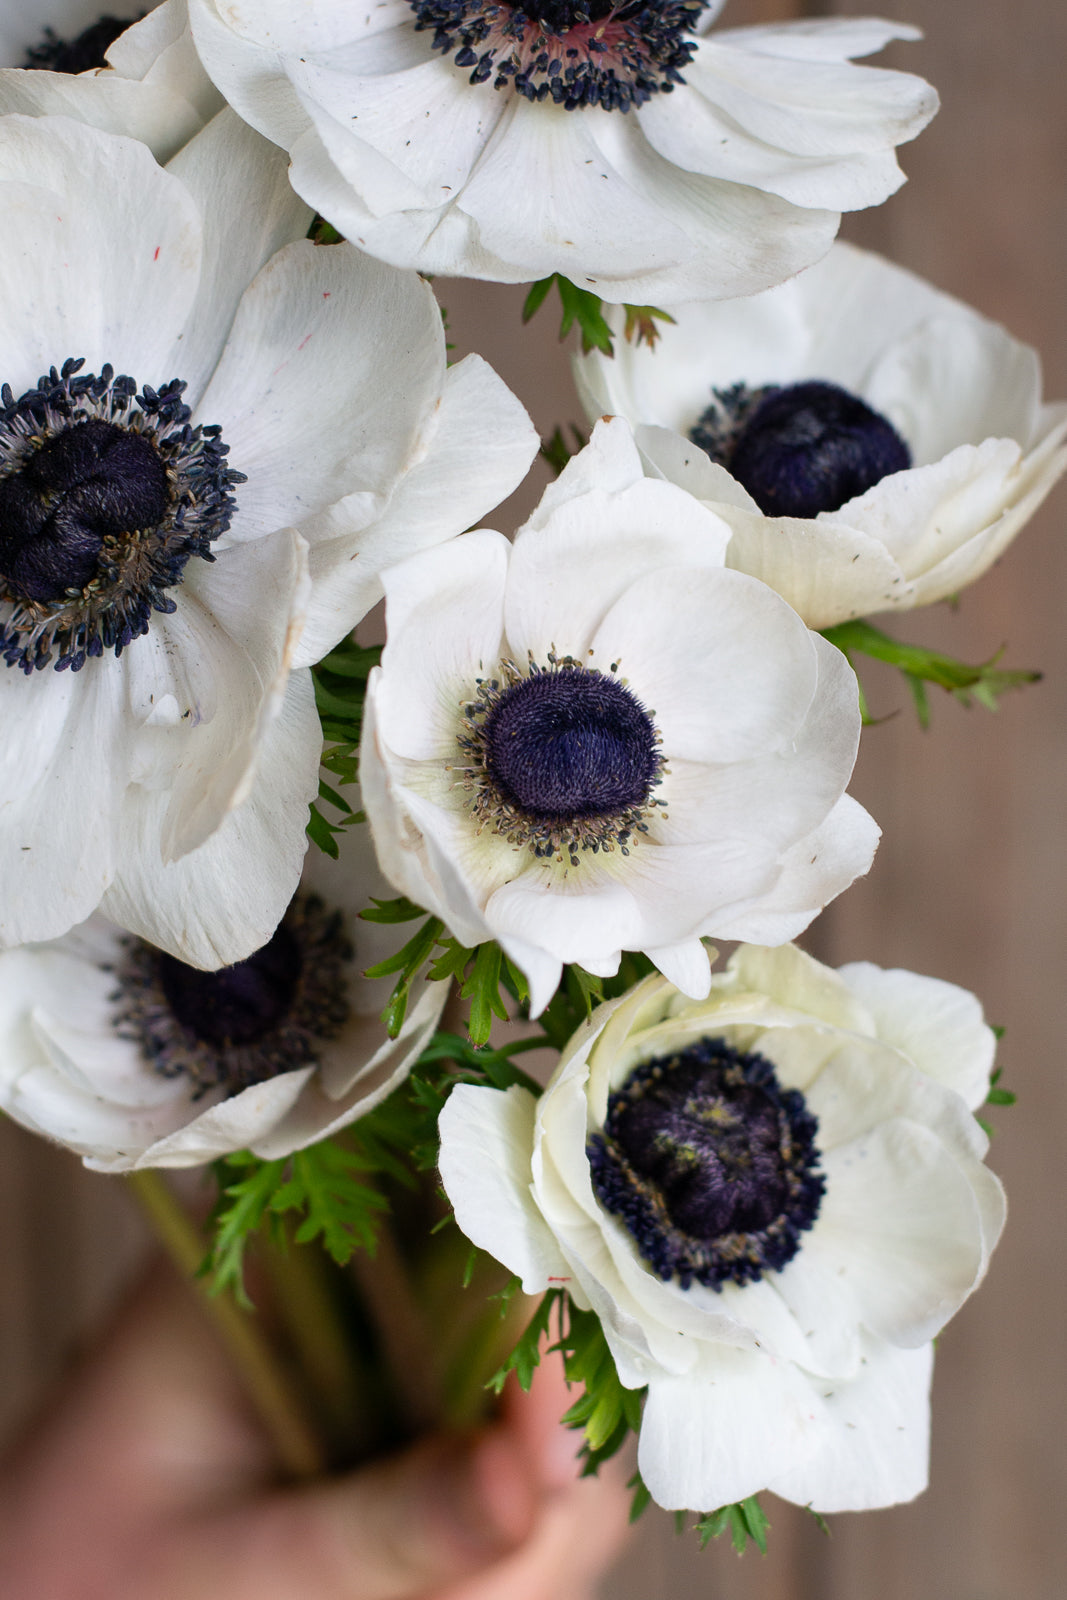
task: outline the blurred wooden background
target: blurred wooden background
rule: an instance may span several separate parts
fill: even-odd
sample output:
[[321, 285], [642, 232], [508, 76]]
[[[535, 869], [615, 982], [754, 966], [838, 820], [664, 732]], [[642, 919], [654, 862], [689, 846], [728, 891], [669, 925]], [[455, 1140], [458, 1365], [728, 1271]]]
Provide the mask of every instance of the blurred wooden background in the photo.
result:
[[[706, 1595], [709, 1600], [1060, 1600], [1065, 1591], [1059, 1509], [1067, 1493], [1063, 1373], [1067, 1302], [1063, 1236], [1067, 1115], [1063, 998], [1067, 965], [1067, 598], [1066, 496], [1062, 488], [993, 574], [965, 595], [960, 610], [920, 613], [898, 632], [976, 660], [1007, 644], [1009, 663], [1043, 668], [1045, 682], [1004, 703], [996, 716], [937, 698], [931, 732], [921, 734], [896, 682], [871, 672], [865, 680], [878, 710], [900, 714], [866, 733], [853, 791], [877, 817], [885, 833], [873, 872], [824, 915], [807, 942], [832, 962], [863, 958], [938, 975], [978, 991], [991, 1020], [1007, 1028], [1000, 1058], [1020, 1104], [998, 1113], [992, 1161], [1009, 1189], [1011, 1220], [986, 1284], [940, 1341], [935, 1392], [932, 1489], [910, 1508], [834, 1520], [827, 1540], [805, 1514], [767, 1498], [773, 1526], [767, 1559], [715, 1547], [702, 1556], [652, 1512], [604, 1593], [617, 1600]], [[902, 156], [912, 182], [882, 209], [847, 222], [845, 231], [966, 298], [1042, 350], [1049, 396], [1067, 395], [1067, 108], [1064, 103], [1067, 15], [1057, 0], [882, 0], [880, 13], [920, 24], [927, 40], [888, 52], [885, 59], [929, 77], [943, 94], [941, 116]], [[120, 1183], [84, 1174], [73, 1160], [0, 1123], [0, 1438], [56, 1374], [126, 1280], [144, 1244]], [[522, 338], [517, 328], [521, 292], [470, 283], [442, 288], [457, 345], [482, 350], [527, 402], [543, 432], [579, 414], [547, 310]], [[814, 12], [863, 12], [863, 4], [806, 6], [783, 0], [729, 0], [727, 24]]]

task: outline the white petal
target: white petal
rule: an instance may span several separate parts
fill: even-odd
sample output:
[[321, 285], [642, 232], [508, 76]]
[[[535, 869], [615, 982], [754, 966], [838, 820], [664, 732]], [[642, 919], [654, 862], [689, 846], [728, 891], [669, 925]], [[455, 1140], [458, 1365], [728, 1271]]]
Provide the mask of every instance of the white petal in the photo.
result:
[[87, 372], [99, 372], [105, 363], [155, 386], [178, 374], [164, 370], [168, 355], [190, 311], [198, 284], [201, 255], [201, 219], [180, 182], [158, 168], [147, 148], [133, 141], [110, 136], [65, 118], [10, 117], [0, 123], [0, 199], [5, 213], [0, 247], [0, 296], [21, 309], [18, 318], [7, 318], [0, 340], [0, 373], [18, 394], [36, 382], [41, 373], [71, 357], [84, 358]]
[[916, 1350], [900, 1350], [891, 1345], [868, 1340], [860, 1376], [846, 1383], [821, 1386], [822, 1409], [815, 1447], [807, 1461], [769, 1479], [768, 1487], [779, 1496], [822, 1513], [873, 1509], [912, 1500], [927, 1486], [930, 1414], [929, 1393], [934, 1350], [930, 1343]]
[[960, 1095], [972, 1111], [985, 1102], [996, 1051], [996, 1038], [984, 1020], [981, 1004], [974, 995], [956, 985], [900, 969], [884, 970], [870, 963], [851, 963], [839, 969], [839, 977], [862, 1002], [874, 1020], [879, 1038], [907, 1055], [921, 1071]]
[[868, 614], [914, 603], [914, 592], [899, 564], [880, 538], [867, 531], [859, 517], [851, 521], [806, 520], [784, 517], [767, 517], [723, 506], [719, 508], [733, 532], [726, 560], [731, 567], [749, 573], [776, 591], [796, 610], [810, 628], [821, 629]]
[[439, 1160], [441, 1179], [465, 1235], [522, 1278], [525, 1293], [541, 1293], [553, 1282], [570, 1277], [566, 1262], [530, 1193], [531, 1159], [537, 1101], [527, 1090], [515, 1086], [503, 1092], [460, 1084], [450, 1094], [440, 1118], [441, 1149]]
[[814, 641], [794, 612], [770, 589], [747, 576], [716, 567], [697, 569], [675, 567], [646, 574], [640, 583], [633, 583], [608, 611], [590, 644], [599, 662], [619, 661], [622, 679], [629, 682], [662, 731], [664, 755], [708, 763], [742, 761], [770, 753], [796, 737], [811, 706], [819, 673]]
[[158, 846], [168, 797], [165, 792], [130, 791], [123, 813], [124, 850], [121, 868], [102, 901], [102, 910], [115, 921], [191, 965], [211, 969], [245, 959], [270, 939], [297, 887], [306, 846], [307, 806], [317, 791], [321, 734], [309, 675], [302, 672], [291, 676], [277, 716], [264, 729], [258, 764], [248, 796], [197, 850], [165, 865]]
[[88, 1160], [87, 1165], [106, 1171], [139, 1170], [152, 1167], [183, 1168], [200, 1165], [234, 1151], [247, 1149], [285, 1117], [300, 1096], [314, 1071], [313, 1067], [305, 1067], [252, 1086], [202, 1112], [183, 1127], [153, 1143], [134, 1162], [123, 1165]]
[[204, 248], [198, 296], [171, 356], [173, 370], [189, 383], [186, 400], [194, 409], [220, 357], [242, 294], [262, 267], [284, 244], [305, 237], [312, 213], [290, 188], [284, 154], [252, 131], [229, 109], [219, 114], [169, 162], [168, 173], [180, 179], [197, 204], [204, 222]]
[[741, 939], [759, 944], [783, 944], [800, 934], [820, 909], [858, 877], [869, 870], [881, 832], [871, 817], [852, 797], [844, 794], [821, 827], [791, 848], [783, 858], [776, 887], [756, 900], [732, 908], [720, 916], [716, 928], [716, 937]]
[[249, 538], [298, 522], [355, 490], [387, 490], [406, 461], [425, 406], [438, 398], [444, 374], [444, 343], [439, 312], [429, 287], [413, 275], [398, 274], [343, 244], [319, 247], [302, 240], [277, 253], [244, 294], [218, 368], [199, 405], [199, 415], [223, 425], [233, 465], [250, 476], [240, 492], [230, 539]]
[[300, 665], [318, 660], [353, 627], [382, 595], [381, 569], [462, 533], [514, 490], [537, 452], [539, 439], [524, 408], [480, 356], [470, 355], [447, 371], [440, 400], [423, 420], [417, 455], [406, 467], [384, 509], [367, 512], [363, 494], [342, 501], [320, 519], [303, 525], [309, 544], [313, 592], [297, 659]]
[[818, 1441], [814, 1425], [821, 1409], [810, 1382], [790, 1362], [777, 1362], [770, 1357], [722, 1348], [708, 1353], [695, 1374], [684, 1378], [657, 1377], [650, 1384], [637, 1447], [640, 1473], [656, 1502], [668, 1509], [710, 1510], [746, 1499], [806, 1459]]
[[125, 663], [106, 657], [90, 661], [80, 675], [47, 668], [28, 677], [10, 667], [0, 673], [0, 703], [4, 704], [5, 735], [0, 763], [0, 815], [6, 843], [0, 875], [0, 942], [7, 945], [55, 937], [82, 920], [96, 907], [119, 862], [117, 806], [128, 768], [128, 728], [124, 725]]
[[646, 479], [618, 492], [591, 489], [559, 506], [535, 528], [524, 529], [516, 539], [509, 577], [504, 626], [516, 661], [544, 664], [551, 649], [585, 659], [599, 626], [606, 639], [594, 664], [604, 671], [618, 656], [623, 636], [603, 625], [605, 616], [627, 591], [641, 597], [648, 595], [661, 567], [721, 570], [729, 532], [722, 520], [680, 489]]
[[893, 422], [911, 446], [916, 466], [935, 462], [961, 444], [979, 445], [990, 438], [1012, 438], [1026, 445], [1034, 435], [1041, 395], [1041, 367], [1036, 351], [1014, 339], [1000, 326], [974, 315], [929, 317], [887, 347], [865, 383], [864, 398]]
[[855, 1296], [863, 1324], [875, 1334], [912, 1348], [934, 1337], [976, 1286], [985, 1265], [981, 1219], [972, 1186], [937, 1134], [914, 1122], [891, 1118], [854, 1141], [823, 1153], [828, 1188], [804, 1255], [817, 1249], [827, 1262], [832, 1260]]
[[475, 696], [478, 679], [495, 674], [501, 658], [504, 591], [510, 547], [501, 535], [481, 529], [388, 569], [383, 578], [387, 599], [388, 641], [377, 686], [382, 736], [395, 753], [410, 759], [456, 761], [461, 757], [457, 741], [463, 706]]

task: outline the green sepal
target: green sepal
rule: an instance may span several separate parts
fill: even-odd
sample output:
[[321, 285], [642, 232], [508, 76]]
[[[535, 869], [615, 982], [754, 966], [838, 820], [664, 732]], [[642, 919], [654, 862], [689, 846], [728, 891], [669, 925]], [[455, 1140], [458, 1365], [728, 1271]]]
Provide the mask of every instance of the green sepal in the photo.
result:
[[[965, 707], [976, 701], [990, 710], [996, 710], [1001, 694], [1041, 680], [1042, 673], [1026, 669], [1002, 669], [997, 666], [1003, 649], [983, 663], [971, 665], [950, 656], [896, 640], [864, 620], [854, 620], [823, 630], [823, 637], [840, 649], [853, 666], [853, 655], [862, 654], [896, 667], [903, 675], [911, 692], [920, 726], [929, 727], [930, 711], [926, 685], [933, 684], [950, 693]], [[872, 722], [865, 700], [860, 699], [865, 723]]]
[[710, 1541], [729, 1531], [735, 1551], [739, 1554], [744, 1553], [750, 1539], [765, 1556], [767, 1549], [767, 1532], [770, 1524], [756, 1496], [751, 1496], [742, 1502], [730, 1504], [699, 1518], [694, 1525], [701, 1549], [705, 1549]]

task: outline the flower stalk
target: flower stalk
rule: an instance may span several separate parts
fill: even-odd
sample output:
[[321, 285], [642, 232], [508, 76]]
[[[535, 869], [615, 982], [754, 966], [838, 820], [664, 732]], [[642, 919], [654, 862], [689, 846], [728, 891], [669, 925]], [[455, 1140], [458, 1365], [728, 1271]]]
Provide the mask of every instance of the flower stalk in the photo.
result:
[[180, 1205], [164, 1178], [154, 1169], [129, 1172], [126, 1182], [158, 1239], [183, 1278], [188, 1281], [223, 1342], [262, 1425], [269, 1436], [283, 1472], [294, 1479], [309, 1479], [324, 1471], [323, 1453], [293, 1388], [257, 1322], [227, 1294], [212, 1295], [197, 1275], [207, 1250], [198, 1228]]

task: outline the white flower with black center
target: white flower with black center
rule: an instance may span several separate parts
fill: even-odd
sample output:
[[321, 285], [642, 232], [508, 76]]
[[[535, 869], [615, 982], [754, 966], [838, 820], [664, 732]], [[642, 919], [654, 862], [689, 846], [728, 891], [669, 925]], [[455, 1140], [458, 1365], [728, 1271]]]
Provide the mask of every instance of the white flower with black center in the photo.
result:
[[386, 572], [388, 644], [368, 686], [361, 764], [364, 800], [385, 875], [411, 899], [433, 911], [466, 946], [496, 938], [528, 976], [535, 1012], [548, 1003], [566, 961], [603, 975], [616, 971], [622, 950], [643, 950], [689, 994], [706, 993], [705, 934], [783, 943], [870, 864], [879, 830], [844, 790], [854, 763], [860, 728], [856, 680], [842, 655], [814, 633], [766, 585], [723, 568], [727, 525], [684, 491], [645, 479], [627, 423], [604, 423], [548, 491], [512, 546], [498, 533], [482, 530]]
[[270, 936], [295, 889], [306, 845], [307, 804], [316, 792], [321, 738], [308, 667], [343, 637], [380, 595], [378, 569], [387, 561], [456, 534], [516, 485], [537, 447], [524, 410], [478, 357], [448, 369], [440, 313], [428, 286], [341, 245], [317, 248], [304, 239], [310, 214], [286, 182], [284, 156], [226, 110], [162, 169], [143, 145], [58, 117], [0, 119], [0, 266], [7, 310], [0, 342], [0, 805], [6, 845], [0, 870], [0, 946], [56, 937], [96, 910], [183, 960], [208, 968], [245, 958]]
[[787, 598], [813, 628], [872, 614], [907, 609], [947, 598], [982, 575], [1003, 553], [1067, 466], [1067, 404], [1043, 404], [1038, 354], [968, 307], [876, 255], [839, 243], [823, 261], [786, 285], [727, 307], [696, 303], [676, 308], [677, 324], [666, 327], [655, 353], [625, 345], [613, 364], [594, 355], [577, 360], [578, 383], [591, 420], [609, 410], [632, 422], [652, 473], [674, 480], [713, 505], [733, 530], [726, 563], [759, 577]]
[[781, 281], [825, 253], [844, 211], [879, 203], [903, 181], [893, 147], [917, 134], [937, 109], [933, 89], [913, 76], [851, 64], [894, 40], [918, 37], [914, 28], [880, 20], [828, 19], [708, 33], [723, 0], [641, 0], [616, 8], [604, 0], [385, 0], [369, 8], [323, 0], [189, 0], [194, 35], [207, 71], [242, 117], [290, 151], [295, 188], [356, 244], [387, 261], [445, 274], [519, 283], [557, 272], [608, 301], [641, 303], [747, 294]]
[[357, 920], [372, 896], [388, 895], [365, 827], [357, 826], [342, 834], [340, 861], [310, 853], [300, 888], [271, 939], [244, 961], [212, 972], [193, 968], [95, 916], [57, 941], [0, 952], [0, 1108], [23, 1125], [66, 1146], [97, 1170], [120, 1172], [142, 1167], [187, 1167], [248, 1147], [268, 1159], [285, 1156], [340, 1129], [373, 1108], [401, 1082], [436, 1028], [448, 985], [417, 981], [400, 1036], [389, 1040], [379, 1016], [392, 980], [366, 980], [360, 973], [396, 950], [397, 928]]
[[766, 1489], [822, 1512], [867, 1509], [913, 1498], [927, 1483], [932, 1340], [982, 1279], [1005, 1218], [1002, 1186], [982, 1163], [989, 1142], [972, 1113], [986, 1098], [996, 1042], [974, 997], [946, 982], [860, 963], [833, 972], [796, 949], [740, 947], [703, 1002], [688, 1000], [656, 975], [600, 1009], [572, 1039], [540, 1100], [524, 1089], [455, 1088], [441, 1117], [441, 1176], [463, 1232], [520, 1276], [529, 1295], [562, 1284], [579, 1307], [597, 1312], [625, 1387], [647, 1388], [638, 1451], [639, 1469], [655, 1500], [669, 1508], [708, 1511]]
[[65, 115], [106, 131], [134, 136], [149, 145], [158, 160], [167, 161], [225, 105], [222, 97], [204, 72], [191, 37], [186, 0], [138, 3], [134, 0], [56, 0], [0, 0], [0, 114]]

